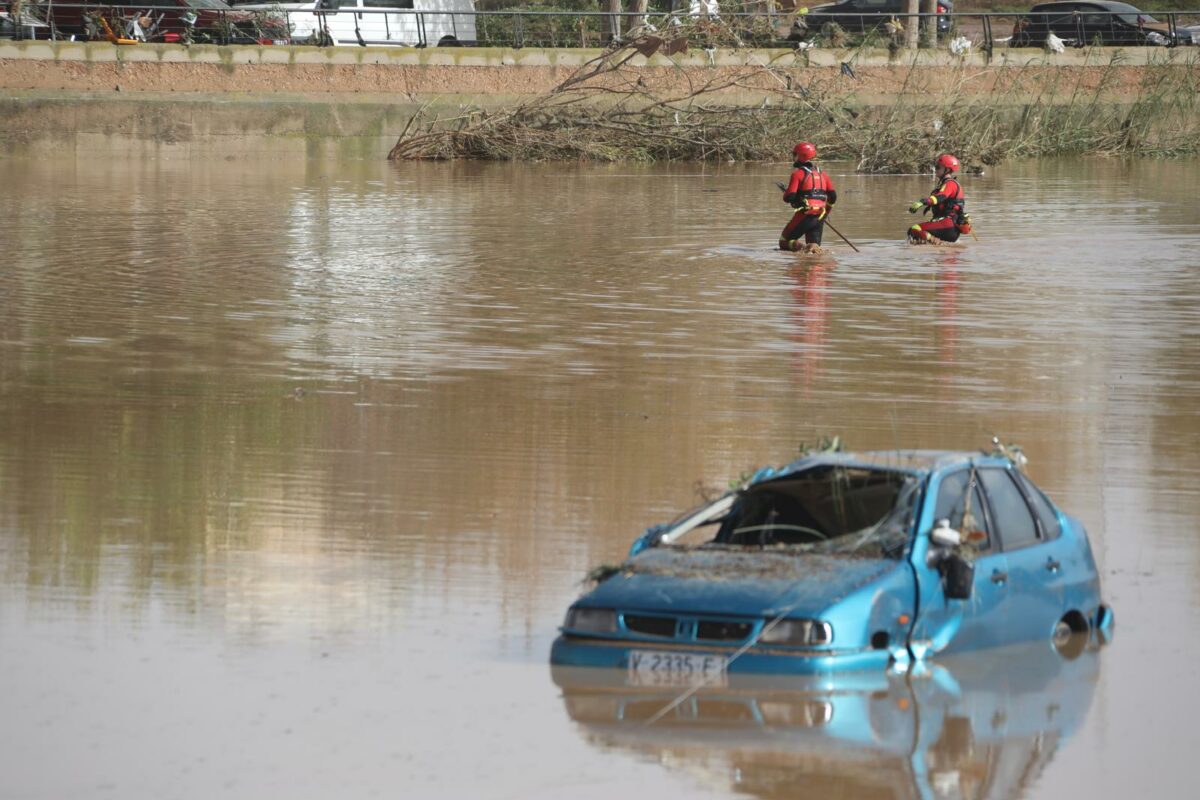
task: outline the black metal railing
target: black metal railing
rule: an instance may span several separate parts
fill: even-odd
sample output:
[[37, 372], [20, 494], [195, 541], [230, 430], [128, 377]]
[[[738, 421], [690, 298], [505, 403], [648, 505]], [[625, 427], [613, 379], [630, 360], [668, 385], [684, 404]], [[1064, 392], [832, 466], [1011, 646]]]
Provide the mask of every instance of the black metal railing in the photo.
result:
[[662, 40], [668, 53], [687, 48], [751, 48], [872, 47], [902, 48], [916, 39], [923, 46], [947, 47], [957, 52], [1000, 47], [1175, 46], [1200, 44], [1200, 11], [1145, 13], [1112, 12], [962, 13], [948, 11], [926, 14], [785, 14], [776, 12], [703, 14], [682, 10], [662, 12], [420, 10], [339, 6], [339, 0], [324, 0], [300, 10], [262, 4], [229, 6], [210, 0], [201, 6], [152, 4], [114, 4], [90, 2], [24, 1], [19, 25], [12, 18], [10, 2], [0, 2], [0, 22], [8, 21], [7, 35], [16, 38], [106, 40], [124, 44], [143, 42], [239, 44], [306, 44], [318, 46], [465, 46], [591, 48], [650, 35]]

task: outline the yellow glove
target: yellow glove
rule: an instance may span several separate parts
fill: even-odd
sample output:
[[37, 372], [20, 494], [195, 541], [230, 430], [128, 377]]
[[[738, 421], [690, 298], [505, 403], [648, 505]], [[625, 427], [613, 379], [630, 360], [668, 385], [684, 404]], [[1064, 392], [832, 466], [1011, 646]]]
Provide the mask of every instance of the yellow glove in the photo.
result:
[[909, 205], [908, 209], [909, 213], [916, 213], [920, 211], [925, 208], [925, 202], [922, 200], [918, 200]]

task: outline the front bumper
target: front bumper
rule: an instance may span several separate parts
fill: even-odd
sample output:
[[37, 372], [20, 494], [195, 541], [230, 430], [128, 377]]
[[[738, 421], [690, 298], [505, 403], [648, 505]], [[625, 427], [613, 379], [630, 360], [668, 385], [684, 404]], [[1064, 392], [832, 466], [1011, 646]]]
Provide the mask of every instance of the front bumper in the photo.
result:
[[579, 667], [629, 669], [629, 655], [631, 651], [665, 651], [696, 655], [722, 655], [727, 658], [726, 671], [729, 675], [776, 674], [808, 675], [832, 672], [863, 670], [886, 670], [890, 662], [888, 650], [801, 650], [758, 646], [740, 653], [733, 648], [667, 645], [655, 643], [606, 640], [560, 635], [552, 645], [550, 661], [552, 665]]

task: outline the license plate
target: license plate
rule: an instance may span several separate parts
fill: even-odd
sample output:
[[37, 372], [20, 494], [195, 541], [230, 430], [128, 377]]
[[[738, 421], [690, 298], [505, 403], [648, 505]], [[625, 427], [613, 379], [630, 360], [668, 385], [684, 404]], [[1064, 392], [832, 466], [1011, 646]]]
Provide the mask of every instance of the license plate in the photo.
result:
[[635, 650], [629, 653], [628, 666], [629, 682], [634, 685], [661, 685], [702, 684], [722, 686], [726, 684], [727, 659], [721, 655]]

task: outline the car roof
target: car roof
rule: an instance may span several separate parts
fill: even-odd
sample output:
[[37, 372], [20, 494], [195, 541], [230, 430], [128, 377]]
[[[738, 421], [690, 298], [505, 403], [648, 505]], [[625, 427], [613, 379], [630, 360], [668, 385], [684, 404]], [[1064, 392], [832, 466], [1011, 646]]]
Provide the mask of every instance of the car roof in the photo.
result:
[[926, 450], [916, 449], [896, 449], [883, 451], [837, 452], [819, 452], [806, 455], [778, 469], [764, 468], [751, 479], [753, 483], [774, 479], [822, 465], [884, 469], [921, 475], [954, 466], [975, 463], [985, 463], [1004, 465], [1011, 463], [1007, 457], [979, 451]]

